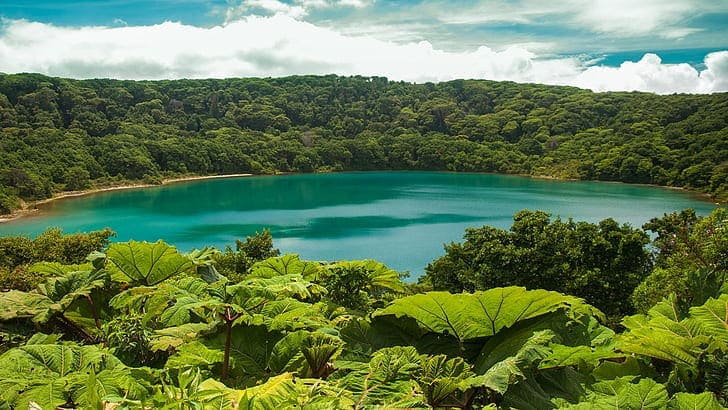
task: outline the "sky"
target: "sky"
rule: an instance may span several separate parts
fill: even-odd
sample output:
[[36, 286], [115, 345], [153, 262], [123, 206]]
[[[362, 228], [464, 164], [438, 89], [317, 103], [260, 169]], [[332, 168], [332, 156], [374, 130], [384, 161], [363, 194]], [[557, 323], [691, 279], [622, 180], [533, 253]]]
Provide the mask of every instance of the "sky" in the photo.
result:
[[596, 91], [644, 91], [662, 94], [728, 92], [728, 0], [330, 0], [0, 0], [0, 73], [33, 72], [72, 78], [170, 79], [183, 78], [271, 77], [301, 74], [329, 74], [377, 76], [420, 83], [470, 78], [578, 86]]

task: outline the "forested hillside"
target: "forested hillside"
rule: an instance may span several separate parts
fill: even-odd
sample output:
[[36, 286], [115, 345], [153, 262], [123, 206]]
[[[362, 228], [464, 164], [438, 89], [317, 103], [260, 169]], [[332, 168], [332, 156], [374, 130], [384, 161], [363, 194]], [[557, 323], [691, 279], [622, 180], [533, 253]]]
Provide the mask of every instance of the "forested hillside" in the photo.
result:
[[595, 93], [576, 88], [469, 80], [421, 84], [394, 82], [378, 77], [301, 76], [288, 78], [155, 81], [79, 80], [52, 78], [34, 74], [0, 75], [0, 214], [19, 207], [21, 200], [45, 199], [57, 191], [86, 189], [96, 185], [112, 185], [131, 180], [154, 182], [179, 174], [259, 173], [389, 169], [480, 171], [680, 186], [710, 193], [722, 201], [728, 196], [728, 94], [659, 96], [641, 93]]

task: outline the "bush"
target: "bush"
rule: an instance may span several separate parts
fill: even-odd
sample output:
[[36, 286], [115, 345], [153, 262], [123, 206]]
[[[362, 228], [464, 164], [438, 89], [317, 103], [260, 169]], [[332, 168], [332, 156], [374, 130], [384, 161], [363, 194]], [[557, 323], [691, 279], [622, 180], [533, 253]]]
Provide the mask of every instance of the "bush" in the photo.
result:
[[76, 264], [83, 263], [87, 255], [95, 251], [100, 251], [106, 247], [115, 233], [107, 228], [103, 230], [86, 233], [63, 235], [62, 230], [58, 228], [50, 228], [33, 239], [21, 236], [0, 238], [0, 266], [12, 270], [21, 265], [27, 265], [37, 262], [45, 261], [66, 264]]
[[367, 310], [370, 303], [369, 294], [365, 291], [372, 286], [372, 282], [367, 270], [364, 266], [353, 266], [349, 268], [338, 266], [327, 268], [326, 275], [322, 283], [328, 292], [328, 298], [335, 303], [350, 309], [359, 310]]
[[236, 281], [246, 274], [251, 266], [256, 262], [280, 255], [280, 250], [274, 248], [272, 236], [269, 229], [264, 229], [263, 231], [257, 232], [252, 236], [246, 237], [245, 241], [236, 240], [236, 249], [235, 251], [229, 246], [222, 252], [215, 256], [216, 267], [220, 272], [231, 280]]
[[47, 279], [46, 275], [30, 271], [27, 266], [22, 265], [11, 269], [6, 267], [0, 266], [0, 291], [5, 290], [14, 290], [29, 291], [35, 289], [39, 284]]
[[20, 203], [17, 197], [13, 195], [3, 192], [0, 188], [0, 215], [7, 214], [11, 213], [20, 207]]
[[105, 335], [105, 340], [108, 346], [114, 349], [115, 356], [122, 360], [126, 365], [135, 367], [159, 365], [163, 363], [167, 355], [163, 352], [153, 351], [151, 348], [151, 340], [154, 333], [149, 327], [143, 324], [143, 317], [140, 315], [122, 315], [112, 319], [104, 324], [102, 329]]

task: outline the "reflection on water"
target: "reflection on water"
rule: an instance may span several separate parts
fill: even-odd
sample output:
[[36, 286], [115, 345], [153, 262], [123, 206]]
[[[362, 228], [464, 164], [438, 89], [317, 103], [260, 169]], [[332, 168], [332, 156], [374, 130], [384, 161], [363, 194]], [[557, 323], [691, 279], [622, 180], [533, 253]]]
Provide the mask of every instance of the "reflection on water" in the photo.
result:
[[235, 178], [189, 182], [148, 189], [115, 191], [49, 203], [43, 214], [0, 225], [0, 235], [20, 234], [35, 235], [49, 226], [59, 226], [67, 232], [87, 231], [108, 226], [118, 233], [116, 240], [154, 240], [162, 238], [184, 250], [207, 245], [222, 247], [266, 227], [271, 229], [276, 245], [285, 252], [296, 252], [309, 259], [330, 260], [375, 258], [396, 269], [411, 271], [414, 277], [421, 274], [426, 264], [442, 254], [442, 244], [461, 239], [466, 227], [486, 224], [502, 228], [510, 227], [512, 214], [521, 209], [542, 209], [565, 218], [594, 221], [608, 217], [637, 226], [666, 212], [692, 207], [702, 214], [708, 213], [714, 206], [686, 193], [659, 188], [605, 183], [552, 181], [500, 175], [421, 172], [377, 172]]

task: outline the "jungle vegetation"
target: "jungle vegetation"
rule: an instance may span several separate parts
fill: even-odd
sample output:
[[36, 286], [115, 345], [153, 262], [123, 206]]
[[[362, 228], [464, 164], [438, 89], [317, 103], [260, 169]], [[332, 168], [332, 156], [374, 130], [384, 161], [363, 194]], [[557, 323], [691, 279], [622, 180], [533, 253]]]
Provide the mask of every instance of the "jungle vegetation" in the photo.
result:
[[[0, 408], [33, 409], [73, 408], [220, 409], [520, 408], [719, 409], [728, 404], [728, 294], [726, 279], [728, 252], [728, 211], [721, 207], [703, 218], [688, 210], [657, 217], [643, 227], [654, 233], [652, 242], [642, 229], [618, 225], [610, 218], [595, 224], [554, 219], [540, 211], [520, 211], [509, 232], [487, 227], [467, 230], [464, 243], [447, 245], [446, 255], [432, 263], [419, 284], [403, 283], [402, 275], [373, 260], [329, 262], [303, 261], [296, 255], [279, 255], [267, 230], [222, 251], [210, 248], [183, 253], [162, 241], [109, 243], [110, 231], [65, 236], [55, 229], [35, 238], [0, 238], [0, 262], [5, 272], [0, 281]], [[10, 272], [23, 272], [34, 278], [34, 286], [19, 286]]]
[[600, 93], [569, 87], [472, 80], [417, 84], [390, 81], [382, 77], [304, 76], [269, 78], [155, 81], [75, 80], [32, 74], [0, 75], [0, 215], [18, 208], [23, 202], [46, 198], [55, 192], [123, 184], [133, 180], [154, 183], [173, 176], [241, 173], [316, 172], [351, 170], [439, 170], [489, 172], [677, 186], [708, 193], [720, 202], [728, 198], [728, 94], [658, 96], [645, 93]]

